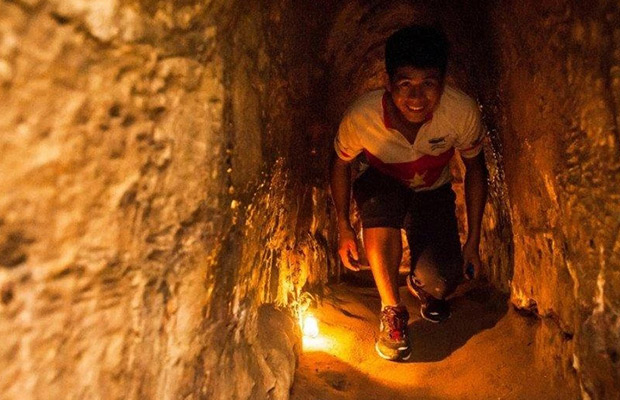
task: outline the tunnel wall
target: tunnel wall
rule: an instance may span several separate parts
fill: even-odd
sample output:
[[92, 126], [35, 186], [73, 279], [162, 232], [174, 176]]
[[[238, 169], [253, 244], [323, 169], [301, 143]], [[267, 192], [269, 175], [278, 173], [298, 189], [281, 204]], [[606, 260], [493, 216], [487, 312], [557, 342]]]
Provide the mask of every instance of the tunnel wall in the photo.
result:
[[[327, 203], [314, 141], [322, 128], [307, 123], [315, 117], [299, 104], [320, 81], [317, 65], [303, 61], [320, 41], [308, 34], [320, 26], [301, 16], [312, 12], [286, 2], [160, 1], [5, 0], [0, 2], [0, 221], [0, 390], [3, 399], [94, 398], [117, 399], [287, 399], [299, 343], [298, 330], [289, 310], [301, 302], [306, 291], [319, 292], [328, 274], [337, 267], [325, 249], [331, 239], [326, 227]], [[292, 173], [301, 160], [306, 164], [305, 175]]]
[[497, 63], [485, 83], [488, 101], [496, 106], [494, 118], [501, 136], [514, 238], [514, 276], [511, 283], [512, 302], [520, 308], [531, 310], [542, 318], [536, 342], [540, 362], [568, 385], [577, 386], [584, 399], [620, 399], [619, 351], [620, 275], [620, 138], [618, 128], [620, 113], [620, 10], [616, 1], [582, 2], [575, 1], [529, 2], [509, 1], [490, 6], [488, 23], [490, 43], [488, 54], [494, 55]]

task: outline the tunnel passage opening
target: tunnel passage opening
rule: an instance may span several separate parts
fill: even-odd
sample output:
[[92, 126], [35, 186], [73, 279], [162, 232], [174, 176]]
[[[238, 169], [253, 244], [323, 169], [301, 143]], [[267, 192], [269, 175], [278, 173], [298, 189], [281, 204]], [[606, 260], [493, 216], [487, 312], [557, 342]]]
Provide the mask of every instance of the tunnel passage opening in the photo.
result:
[[[490, 195], [485, 214], [481, 254], [487, 279], [502, 292], [510, 294], [512, 305], [535, 316], [540, 324], [534, 341], [539, 362], [573, 391], [581, 391], [585, 399], [603, 396], [619, 384], [616, 365], [617, 333], [609, 333], [618, 312], [609, 288], [618, 264], [614, 252], [617, 246], [617, 218], [592, 217], [592, 212], [618, 216], [616, 204], [618, 175], [617, 170], [617, 96], [613, 97], [617, 43], [609, 28], [620, 19], [618, 7], [607, 4], [587, 10], [575, 2], [565, 1], [552, 5], [529, 2], [494, 5], [484, 2], [430, 2], [426, 4], [378, 1], [370, 3], [347, 3], [337, 14], [326, 43], [329, 104], [326, 115], [334, 133], [345, 109], [359, 94], [383, 86], [382, 42], [395, 29], [415, 21], [441, 21], [453, 43], [453, 55], [449, 74], [451, 82], [479, 100], [489, 133], [485, 153], [490, 176]], [[454, 166], [457, 190], [462, 200], [462, 165]], [[581, 357], [599, 362], [584, 367]], [[459, 212], [462, 228], [464, 224], [464, 209], [461, 202]], [[533, 31], [544, 32], [545, 39], [532, 37]]]
[[[325, 60], [323, 85], [317, 87], [321, 103], [325, 105], [324, 116], [330, 129], [322, 128], [322, 153], [333, 154], [333, 138], [345, 109], [362, 93], [385, 87], [384, 46], [386, 38], [399, 28], [415, 23], [427, 24], [438, 23], [448, 27], [447, 33], [453, 44], [451, 61], [447, 78], [448, 84], [461, 88], [482, 103], [490, 138], [485, 145], [486, 158], [491, 174], [489, 202], [484, 220], [482, 255], [486, 269], [484, 273], [495, 289], [472, 290], [467, 300], [492, 303], [494, 308], [480, 324], [472, 323], [456, 328], [454, 332], [466, 332], [463, 336], [457, 335], [450, 340], [461, 345], [475, 335], [494, 326], [508, 311], [508, 293], [512, 276], [512, 234], [506, 192], [504, 185], [498, 134], [494, 124], [494, 98], [488, 93], [494, 93], [492, 53], [481, 44], [479, 38], [484, 35], [484, 13], [476, 7], [462, 8], [445, 4], [435, 5], [404, 2], [378, 2], [374, 3], [348, 3], [336, 13], [325, 40]], [[368, 308], [377, 314], [381, 306], [377, 301], [374, 282], [361, 247], [362, 262], [366, 267], [363, 272], [351, 273], [340, 266], [332, 280], [351, 284], [351, 289], [365, 287], [372, 290], [359, 297], [339, 292], [337, 296], [344, 296], [349, 301], [360, 302], [357, 306], [332, 305], [329, 296], [335, 296], [331, 290], [325, 302], [339, 311], [318, 313], [328, 322], [319, 321], [322, 331], [315, 337], [304, 335], [304, 351], [312, 354], [323, 353], [332, 354], [343, 365], [360, 356], [349, 350], [356, 342], [365, 343], [347, 332], [332, 328], [338, 318], [367, 318]], [[466, 226], [463, 186], [464, 165], [455, 157], [451, 168], [455, 179], [454, 184], [458, 197], [457, 209], [459, 220], [461, 241], [465, 242]], [[441, 361], [457, 348], [440, 342], [427, 344], [429, 348], [434, 348], [438, 354], [414, 354], [415, 361]], [[406, 237], [402, 236], [405, 250], [401, 267], [400, 286], [405, 287], [405, 276], [410, 269]], [[354, 207], [351, 216], [361, 245], [361, 222]], [[337, 232], [333, 214], [329, 229]], [[357, 328], [372, 336], [376, 333], [360, 327]], [[292, 168], [306, 168], [302, 162]], [[321, 363], [320, 357], [314, 361]], [[300, 324], [303, 329], [303, 317]]]
[[[333, 138], [344, 112], [359, 96], [372, 90], [384, 88], [386, 83], [384, 60], [385, 39], [399, 28], [413, 24], [436, 24], [443, 27], [451, 43], [449, 67], [445, 82], [466, 92], [480, 102], [487, 131], [484, 152], [489, 173], [489, 195], [484, 217], [481, 250], [485, 277], [502, 292], [508, 293], [513, 275], [512, 231], [507, 193], [505, 185], [500, 141], [496, 120], [501, 117], [498, 113], [496, 90], [497, 81], [491, 44], [480, 39], [489, 36], [486, 10], [479, 6], [439, 2], [422, 4], [407, 2], [379, 2], [374, 4], [351, 3], [342, 8], [335, 17], [326, 39], [325, 91], [328, 95], [324, 114], [331, 128], [325, 143], [328, 152], [333, 155]], [[457, 194], [457, 212], [461, 242], [466, 242], [467, 226], [463, 187], [464, 165], [457, 155], [451, 161], [451, 171], [454, 178], [452, 186]], [[361, 223], [357, 209], [352, 207], [351, 219], [362, 245]], [[407, 241], [403, 231], [404, 254], [401, 269], [404, 273], [410, 268]], [[345, 269], [341, 269], [347, 278], [356, 279]], [[356, 164], [353, 168], [353, 177], [357, 175]], [[368, 266], [368, 261], [362, 258], [362, 264]]]

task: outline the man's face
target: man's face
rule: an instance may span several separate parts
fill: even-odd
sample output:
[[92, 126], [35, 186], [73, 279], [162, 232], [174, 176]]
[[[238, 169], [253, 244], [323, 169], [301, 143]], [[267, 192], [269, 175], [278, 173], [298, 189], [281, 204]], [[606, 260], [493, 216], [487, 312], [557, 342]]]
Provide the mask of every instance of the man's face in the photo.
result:
[[389, 78], [388, 88], [393, 102], [403, 118], [407, 121], [413, 123], [421, 123], [428, 119], [439, 103], [440, 98], [443, 91], [443, 81], [439, 69], [418, 69], [410, 66], [398, 67], [393, 77]]

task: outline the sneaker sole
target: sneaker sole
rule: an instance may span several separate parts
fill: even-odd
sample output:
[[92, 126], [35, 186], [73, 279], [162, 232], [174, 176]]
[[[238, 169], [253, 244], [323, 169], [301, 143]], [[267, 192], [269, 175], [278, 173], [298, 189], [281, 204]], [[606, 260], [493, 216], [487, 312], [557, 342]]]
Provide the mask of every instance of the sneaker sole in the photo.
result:
[[398, 356], [393, 358], [386, 355], [382, 353], [380, 349], [379, 350], [378, 342], [376, 342], [375, 345], [375, 349], [378, 355], [382, 358], [390, 361], [394, 361], [398, 360], [399, 357]]
[[[413, 286], [411, 283], [411, 275], [407, 275], [406, 281], [407, 287], [410, 293], [416, 297], [419, 301], [423, 302], [426, 300], [422, 298], [422, 297]], [[443, 322], [447, 320], [451, 317], [451, 313], [444, 319], [431, 319], [425, 316], [423, 313], [422, 309], [420, 307], [420, 314], [423, 319], [430, 322], [435, 323], [439, 323]]]
[[[379, 343], [375, 343], [375, 351], [376, 349], [378, 355], [385, 360], [392, 361], [404, 361], [408, 360], [411, 356], [411, 352], [409, 347], [401, 347], [398, 349], [399, 353], [397, 356], [393, 357], [386, 356], [386, 355], [382, 353], [379, 349]], [[408, 350], [409, 350], [409, 354], [403, 357], [400, 353], [400, 352]]]
[[431, 319], [427, 317], [423, 314], [422, 310], [420, 308], [420, 314], [423, 319], [432, 323], [437, 323], [437, 324], [445, 321], [450, 318], [451, 314], [446, 318], [442, 320], [435, 319]]
[[400, 352], [404, 351], [409, 350], [409, 353], [405, 356], [404, 357], [400, 355], [400, 353], [395, 357], [394, 358], [387, 356], [381, 352], [378, 346], [378, 342], [376, 342], [375, 345], [375, 349], [378, 355], [382, 358], [389, 361], [397, 361], [401, 360], [404, 361], [408, 360], [411, 356], [412, 352], [411, 352], [409, 347], [401, 347], [397, 350]]

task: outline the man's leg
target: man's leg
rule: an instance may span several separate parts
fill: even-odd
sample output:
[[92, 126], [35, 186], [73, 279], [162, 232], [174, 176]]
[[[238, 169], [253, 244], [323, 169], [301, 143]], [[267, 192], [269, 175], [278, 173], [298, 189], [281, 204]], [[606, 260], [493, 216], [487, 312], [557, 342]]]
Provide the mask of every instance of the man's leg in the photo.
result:
[[363, 229], [363, 236], [366, 253], [381, 300], [383, 305], [395, 306], [400, 303], [397, 278], [402, 255], [401, 231], [398, 229], [387, 227], [376, 227]]
[[429, 295], [436, 299], [444, 299], [448, 296], [453, 293], [462, 280], [462, 263], [458, 253], [454, 250], [446, 250], [446, 246], [432, 246], [428, 245], [421, 253], [414, 265], [412, 273], [414, 283], [425, 291]]
[[[411, 252], [411, 274], [408, 278], [409, 289], [421, 296], [423, 317], [437, 323], [450, 315], [447, 303], [441, 301], [451, 294], [462, 280], [462, 260], [454, 202], [455, 197], [454, 193], [448, 185], [436, 190], [422, 193], [416, 193], [410, 209], [411, 219], [407, 225], [407, 234]], [[425, 307], [436, 308], [432, 313], [437, 315], [433, 316]], [[434, 302], [435, 298], [441, 302]]]
[[402, 247], [400, 229], [389, 227], [373, 227], [363, 229], [364, 243], [367, 256], [382, 302], [380, 318], [381, 322], [380, 329], [375, 345], [376, 352], [383, 358], [390, 360], [407, 360], [411, 354], [411, 346], [408, 338], [407, 325], [410, 316], [405, 306], [401, 304], [398, 289], [397, 276], [402, 254]]
[[401, 184], [373, 169], [369, 168], [353, 185], [353, 194], [360, 212], [360, 216], [362, 221], [365, 249], [382, 302], [380, 317], [381, 321], [379, 333], [375, 345], [378, 354], [385, 359], [394, 360], [407, 360], [412, 353], [407, 331], [407, 324], [409, 317], [406, 307], [400, 304], [397, 281], [397, 276], [402, 254], [402, 246], [400, 232], [406, 211], [407, 191]]

